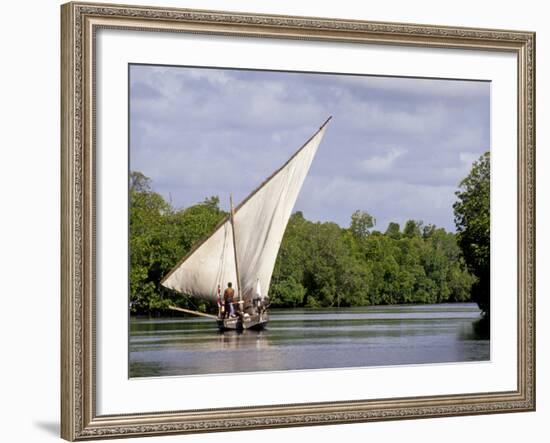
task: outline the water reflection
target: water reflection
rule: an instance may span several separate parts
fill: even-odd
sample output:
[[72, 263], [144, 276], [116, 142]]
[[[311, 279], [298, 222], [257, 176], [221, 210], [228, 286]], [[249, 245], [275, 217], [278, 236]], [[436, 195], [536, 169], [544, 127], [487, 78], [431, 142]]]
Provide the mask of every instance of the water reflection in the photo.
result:
[[305, 369], [489, 360], [490, 349], [487, 322], [481, 321], [479, 309], [473, 304], [450, 304], [444, 305], [395, 306], [328, 309], [272, 310], [268, 330], [218, 333], [215, 322], [208, 319], [180, 317], [155, 319], [145, 318], [132, 318], [130, 324], [130, 377]]
[[220, 351], [241, 348], [253, 348], [257, 350], [265, 349], [269, 346], [266, 331], [260, 331], [247, 330], [243, 331], [234, 331], [218, 332], [218, 343]]
[[490, 321], [487, 317], [483, 317], [473, 323], [473, 328], [476, 339], [486, 340], [490, 340]]

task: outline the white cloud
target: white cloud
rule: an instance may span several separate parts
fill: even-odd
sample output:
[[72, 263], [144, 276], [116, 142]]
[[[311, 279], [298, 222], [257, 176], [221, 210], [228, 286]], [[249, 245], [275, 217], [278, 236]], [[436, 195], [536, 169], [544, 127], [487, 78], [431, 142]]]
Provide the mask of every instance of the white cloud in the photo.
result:
[[131, 167], [153, 178], [153, 186], [167, 197], [171, 195], [175, 206], [187, 206], [217, 193], [222, 199], [231, 191], [237, 199], [245, 196], [298, 148], [329, 114], [334, 116], [314, 161], [297, 206], [315, 219], [330, 220], [346, 225], [353, 210], [364, 209], [373, 213], [380, 222], [416, 218], [452, 229], [452, 203], [457, 182], [466, 175], [472, 162], [489, 147], [489, 87], [487, 83], [352, 76], [300, 74], [228, 70], [134, 66], [131, 71]]
[[367, 86], [374, 89], [388, 93], [398, 94], [402, 96], [421, 96], [428, 97], [457, 99], [466, 98], [477, 98], [481, 96], [488, 96], [490, 92], [490, 83], [486, 81], [472, 81], [468, 79], [460, 80], [455, 80], [432, 78], [391, 77], [359, 76], [340, 76], [335, 80], [342, 85], [355, 88]]
[[455, 200], [455, 188], [451, 186], [435, 185], [408, 184], [398, 180], [387, 181], [367, 180], [361, 180], [343, 177], [335, 177], [328, 181], [314, 176], [307, 178], [300, 196], [296, 205], [296, 210], [302, 210], [307, 219], [323, 221], [334, 221], [343, 226], [348, 226], [351, 214], [357, 209], [366, 211], [375, 216], [377, 222], [376, 229], [384, 231], [389, 222], [398, 222], [403, 226], [406, 221], [410, 219], [422, 220], [426, 223], [432, 223], [450, 230], [454, 230], [452, 205]]
[[390, 170], [394, 164], [396, 160], [406, 153], [406, 149], [397, 148], [393, 148], [383, 155], [379, 155], [373, 156], [361, 162], [361, 169], [366, 172], [378, 173], [382, 172], [386, 172]]

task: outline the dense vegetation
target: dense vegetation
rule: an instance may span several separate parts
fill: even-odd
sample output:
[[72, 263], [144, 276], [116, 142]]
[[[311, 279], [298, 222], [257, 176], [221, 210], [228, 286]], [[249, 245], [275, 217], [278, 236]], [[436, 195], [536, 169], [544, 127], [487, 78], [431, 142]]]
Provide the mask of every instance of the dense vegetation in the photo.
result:
[[436, 227], [411, 220], [407, 222], [402, 233], [397, 223], [390, 224], [386, 232], [370, 231], [369, 214], [357, 212], [353, 214], [350, 228], [344, 229], [333, 223], [314, 223], [306, 220], [299, 211], [292, 216], [285, 234], [274, 272], [270, 294], [275, 306], [303, 306], [316, 307], [416, 303], [437, 303], [469, 300], [471, 287], [475, 279], [467, 271], [454, 235]]
[[[416, 303], [436, 303], [475, 300], [485, 312], [489, 313], [489, 155], [485, 154], [473, 167], [470, 175], [461, 182], [454, 207], [457, 235], [414, 219], [407, 221], [402, 230], [398, 223], [390, 223], [384, 233], [374, 230], [375, 218], [366, 212], [357, 211], [352, 214], [349, 227], [343, 228], [334, 223], [316, 223], [306, 220], [301, 212], [293, 213], [286, 230], [274, 270], [270, 291], [273, 307], [316, 307]], [[130, 299], [132, 313], [158, 313], [174, 302], [183, 307], [207, 309], [191, 298], [161, 289], [160, 280], [197, 241], [209, 234], [226, 213], [219, 209], [219, 197], [209, 197], [202, 202], [184, 209], [176, 210], [158, 194], [152, 191], [150, 180], [139, 172], [131, 172], [130, 183]]]
[[467, 265], [471, 273], [477, 277], [472, 289], [472, 299], [477, 302], [488, 318], [490, 311], [490, 155], [487, 151], [473, 165], [469, 174], [460, 184], [456, 195], [458, 200], [453, 206], [457, 231], [457, 239]]
[[130, 272], [130, 304], [132, 313], [155, 313], [174, 303], [183, 307], [196, 307], [193, 302], [183, 295], [163, 291], [159, 281], [199, 239], [211, 232], [218, 222], [226, 214], [218, 208], [219, 199], [214, 197], [207, 199], [201, 203], [182, 210], [175, 210], [158, 194], [152, 191], [150, 179], [138, 172], [131, 172], [130, 177]]

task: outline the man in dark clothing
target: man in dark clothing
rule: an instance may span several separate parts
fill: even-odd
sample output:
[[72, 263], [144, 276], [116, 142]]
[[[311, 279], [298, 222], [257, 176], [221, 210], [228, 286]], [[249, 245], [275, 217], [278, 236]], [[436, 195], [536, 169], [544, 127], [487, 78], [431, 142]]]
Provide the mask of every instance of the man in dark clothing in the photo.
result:
[[230, 314], [231, 318], [235, 316], [233, 302], [234, 292], [235, 292], [233, 288], [232, 287], [232, 283], [228, 281], [228, 287], [225, 289], [224, 294], [225, 311], [226, 315]]

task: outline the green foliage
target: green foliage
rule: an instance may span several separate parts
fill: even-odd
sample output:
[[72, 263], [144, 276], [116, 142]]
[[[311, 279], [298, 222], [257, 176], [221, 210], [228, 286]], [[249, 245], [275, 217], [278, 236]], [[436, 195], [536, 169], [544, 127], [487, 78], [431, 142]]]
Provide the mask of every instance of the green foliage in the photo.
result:
[[375, 231], [358, 236], [354, 224], [348, 229], [343, 229], [332, 223], [315, 223], [305, 220], [301, 213], [295, 213], [290, 220], [283, 239], [272, 279], [270, 294], [274, 306], [282, 307], [293, 306], [321, 307], [413, 303], [432, 303], [468, 301], [471, 287], [475, 279], [467, 270], [454, 234], [429, 224], [429, 229], [422, 229], [421, 223], [414, 221], [409, 222], [409, 236], [402, 235], [396, 223], [391, 223], [385, 234]]
[[408, 220], [405, 225], [403, 233], [406, 237], [410, 238], [415, 237], [420, 237], [422, 231], [423, 223], [422, 221], [412, 220]]
[[387, 229], [385, 233], [385, 235], [393, 239], [397, 239], [401, 238], [400, 226], [399, 224], [394, 222], [390, 222]]
[[273, 283], [270, 290], [272, 303], [276, 305], [288, 307], [293, 307], [302, 306], [303, 304], [305, 293], [305, 288], [290, 275], [287, 279]]
[[201, 203], [182, 210], [175, 210], [158, 194], [151, 190], [150, 179], [138, 172], [131, 172], [130, 177], [130, 284], [131, 313], [153, 313], [167, 308], [169, 304], [175, 303], [183, 307], [195, 307], [193, 300], [188, 300], [185, 296], [165, 291], [160, 287], [160, 281], [182, 256], [186, 254], [197, 241], [210, 234], [216, 225], [226, 214], [219, 209], [219, 200], [216, 196], [208, 198]]
[[[354, 211], [349, 228], [342, 228], [334, 223], [314, 223], [305, 219], [301, 212], [294, 213], [289, 220], [274, 269], [269, 294], [273, 307], [335, 307], [406, 303], [431, 303], [465, 301], [469, 299], [470, 289], [475, 279], [467, 270], [455, 235], [432, 225], [423, 226], [421, 222], [409, 220], [401, 233], [399, 224], [391, 222], [385, 233], [373, 230], [375, 218], [365, 211]], [[157, 313], [173, 303], [193, 309], [198, 309], [197, 301], [161, 288], [160, 281], [191, 248], [211, 232], [226, 214], [219, 207], [219, 197], [209, 197], [201, 203], [176, 211], [158, 194], [152, 191], [150, 180], [141, 173], [133, 172], [130, 177], [130, 297], [132, 313]]]
[[376, 221], [374, 217], [366, 212], [358, 210], [352, 214], [351, 219], [350, 229], [354, 236], [358, 238], [364, 238], [370, 233], [370, 229], [373, 228], [376, 223]]
[[430, 224], [422, 226], [422, 237], [425, 239], [430, 238], [434, 233], [436, 229], [436, 226], [432, 224]]
[[462, 180], [456, 193], [457, 202], [453, 205], [458, 242], [469, 270], [476, 276], [477, 280], [472, 289], [472, 297], [486, 314], [490, 315], [490, 155], [487, 151], [474, 163], [468, 176]]

